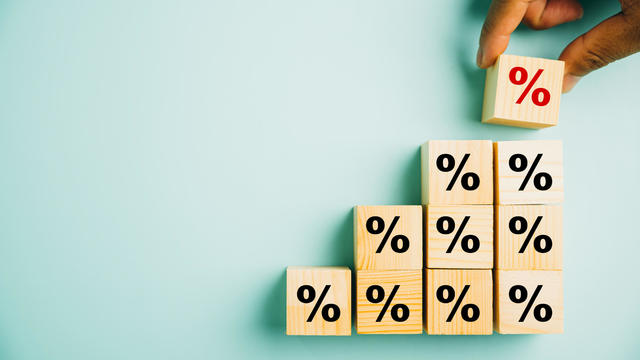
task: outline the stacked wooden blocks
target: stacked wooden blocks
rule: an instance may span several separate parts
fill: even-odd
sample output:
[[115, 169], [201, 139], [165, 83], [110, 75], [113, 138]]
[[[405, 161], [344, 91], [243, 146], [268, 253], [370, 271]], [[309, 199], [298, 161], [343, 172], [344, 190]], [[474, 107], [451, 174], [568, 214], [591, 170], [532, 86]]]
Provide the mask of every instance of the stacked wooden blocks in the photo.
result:
[[[509, 141], [493, 143], [487, 140], [465, 141], [429, 141], [422, 146], [422, 174], [423, 206], [355, 206], [354, 211], [354, 257], [356, 272], [356, 331], [362, 334], [420, 334], [423, 328], [429, 334], [492, 334], [493, 330], [503, 334], [526, 333], [555, 333], [563, 331], [562, 254], [562, 222], [563, 176], [562, 145], [560, 141]], [[351, 335], [351, 271], [345, 267], [288, 267], [287, 272], [287, 335]]]
[[488, 141], [430, 141], [422, 146], [422, 167], [423, 203], [426, 207], [426, 256], [425, 282], [426, 302], [425, 330], [429, 334], [492, 334], [492, 277], [491, 270], [493, 266], [493, 194], [492, 143]]
[[422, 332], [422, 312], [423, 308], [422, 277], [423, 252], [422, 219], [422, 208], [418, 206], [355, 206], [354, 211], [354, 253], [356, 269], [356, 329], [358, 333], [365, 334], [381, 333], [414, 334]]
[[[362, 334], [420, 334], [424, 330], [429, 334], [486, 334], [556, 333], [563, 331], [562, 240], [563, 163], [561, 141], [509, 141], [492, 143], [488, 140], [430, 141], [422, 145], [422, 206], [355, 206], [354, 211], [356, 330]], [[483, 122], [535, 128], [551, 126], [557, 123], [563, 62], [503, 55], [487, 73]], [[287, 335], [351, 335], [351, 270], [346, 267], [288, 267], [287, 272]]]
[[560, 141], [508, 141], [494, 143], [494, 163], [496, 204], [495, 269], [495, 330], [500, 333], [555, 333], [563, 331], [562, 252], [562, 208], [560, 204], [564, 199], [562, 145]]

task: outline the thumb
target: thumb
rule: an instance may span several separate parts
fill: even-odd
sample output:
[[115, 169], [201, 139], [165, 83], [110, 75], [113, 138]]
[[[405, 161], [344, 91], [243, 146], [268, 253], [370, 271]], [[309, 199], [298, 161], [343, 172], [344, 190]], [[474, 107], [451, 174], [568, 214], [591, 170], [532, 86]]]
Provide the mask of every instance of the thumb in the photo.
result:
[[558, 60], [565, 60], [565, 74], [563, 84], [563, 92], [569, 92], [583, 76], [610, 63], [640, 51], [640, 12], [636, 6], [633, 12], [622, 12], [607, 19], [576, 39], [565, 48]]

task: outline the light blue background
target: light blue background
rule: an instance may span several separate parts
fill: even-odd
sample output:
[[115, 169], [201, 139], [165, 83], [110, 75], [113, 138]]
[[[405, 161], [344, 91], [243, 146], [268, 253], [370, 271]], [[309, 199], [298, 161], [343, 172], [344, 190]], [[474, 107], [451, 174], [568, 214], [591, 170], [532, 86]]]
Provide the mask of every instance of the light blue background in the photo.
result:
[[[488, 1], [109, 1], [3, 1], [0, 5], [0, 359], [425, 359], [470, 358], [483, 359], [640, 358], [640, 318], [638, 270], [639, 160], [638, 90], [640, 55], [620, 62], [589, 76], [562, 100], [559, 127], [539, 131], [484, 125], [479, 122], [485, 73], [474, 67], [476, 43]], [[419, 145], [429, 139], [536, 139], [563, 139], [565, 154], [565, 331], [564, 335], [464, 337], [412, 336], [284, 337], [284, 268], [288, 265], [352, 265], [352, 206], [356, 204], [419, 204]], [[542, 33], [521, 29], [514, 35], [508, 53], [555, 58], [570, 40], [617, 10], [617, 1], [591, 2], [582, 21]]]

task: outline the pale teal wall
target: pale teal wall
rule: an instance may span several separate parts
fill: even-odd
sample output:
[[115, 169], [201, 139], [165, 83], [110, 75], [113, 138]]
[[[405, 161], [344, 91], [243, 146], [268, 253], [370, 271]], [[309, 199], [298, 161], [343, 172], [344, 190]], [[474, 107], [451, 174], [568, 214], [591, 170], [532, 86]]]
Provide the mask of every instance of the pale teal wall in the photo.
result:
[[[479, 123], [484, 73], [474, 67], [476, 43], [487, 2], [451, 1], [124, 1], [3, 1], [0, 9], [0, 359], [453, 359], [462, 358], [491, 359], [640, 358], [640, 315], [638, 279], [639, 143], [640, 55], [593, 74], [562, 100], [559, 127], [538, 131], [483, 125]], [[477, 139], [563, 139], [565, 148], [565, 335], [549, 336], [438, 337], [434, 336], [355, 336], [346, 338], [284, 337], [284, 268], [288, 265], [352, 265], [351, 207], [356, 204], [417, 204], [419, 200], [419, 144], [429, 139]], [[515, 34], [509, 53], [555, 58], [567, 42], [616, 10], [616, 2], [591, 2], [582, 21], [542, 33], [524, 30]]]

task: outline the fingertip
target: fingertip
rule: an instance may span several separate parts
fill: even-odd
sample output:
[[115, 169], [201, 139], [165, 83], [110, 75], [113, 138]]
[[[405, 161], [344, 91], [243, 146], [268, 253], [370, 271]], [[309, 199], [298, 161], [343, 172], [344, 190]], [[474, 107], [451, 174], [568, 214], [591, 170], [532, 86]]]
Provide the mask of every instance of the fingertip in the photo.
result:
[[484, 68], [483, 65], [484, 64], [483, 59], [484, 53], [482, 49], [482, 47], [479, 47], [477, 52], [476, 59], [476, 63], [478, 67], [483, 68]]
[[483, 53], [483, 57], [482, 62], [479, 68], [486, 69], [494, 65], [499, 55], [494, 56], [490, 57]]
[[583, 18], [584, 14], [584, 9], [580, 3], [576, 1], [570, 1], [564, 4], [567, 6], [562, 10], [565, 14], [566, 18], [566, 22], [575, 21]]
[[486, 69], [492, 66], [495, 62], [500, 54], [500, 53], [493, 55], [495, 54], [485, 51], [481, 46], [478, 50], [476, 58], [476, 62], [478, 67], [482, 69]]
[[552, 1], [544, 1], [532, 3], [525, 14], [524, 22], [531, 28], [535, 30], [541, 30], [546, 29], [565, 23], [575, 21], [583, 17], [584, 11], [580, 3], [575, 0], [558, 0]]

